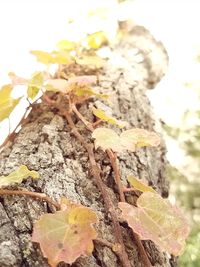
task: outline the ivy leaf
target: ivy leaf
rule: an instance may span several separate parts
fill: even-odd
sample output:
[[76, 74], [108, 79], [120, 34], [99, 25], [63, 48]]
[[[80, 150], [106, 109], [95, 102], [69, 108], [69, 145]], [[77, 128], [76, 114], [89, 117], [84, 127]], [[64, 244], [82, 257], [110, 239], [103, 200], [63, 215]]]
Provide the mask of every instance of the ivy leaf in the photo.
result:
[[70, 64], [74, 61], [71, 58], [70, 54], [66, 51], [53, 51], [52, 53], [51, 51], [52, 59], [52, 64]]
[[40, 71], [33, 73], [33, 74], [31, 78], [28, 82], [28, 88], [27, 93], [29, 98], [34, 99], [43, 85], [44, 79], [44, 72], [41, 72]]
[[82, 75], [84, 76], [79, 76], [73, 77], [68, 80], [68, 85], [71, 86], [84, 87], [89, 85], [94, 84], [97, 82], [97, 77], [93, 75]]
[[13, 87], [14, 86], [19, 85], [27, 85], [28, 81], [28, 80], [19, 76], [18, 76], [13, 72], [9, 72], [8, 75], [12, 82]]
[[136, 128], [135, 128], [122, 132], [121, 136], [122, 142], [125, 147], [131, 151], [135, 151], [138, 147], [139, 148], [147, 146], [158, 146], [160, 143], [160, 138], [156, 133], [148, 131], [144, 129]]
[[[96, 82], [96, 76], [92, 76], [92, 75], [90, 76], [78, 76], [70, 78], [68, 81], [65, 79], [49, 79], [47, 82], [46, 86], [46, 90], [51, 91], [58, 91], [65, 93], [69, 93], [70, 91], [74, 91], [78, 95], [82, 95], [80, 92], [79, 94], [80, 90], [83, 94], [86, 93], [84, 90], [86, 86]], [[92, 93], [92, 90], [91, 91]]]
[[75, 59], [77, 64], [82, 65], [80, 66], [85, 66], [91, 69], [99, 69], [103, 67], [105, 62], [103, 59], [97, 56], [83, 56], [79, 58], [77, 58]]
[[13, 89], [13, 86], [9, 84], [7, 85], [2, 86], [0, 92], [0, 122], [9, 117], [9, 116], [13, 110], [19, 102], [21, 98], [22, 97], [15, 99], [11, 97], [11, 93]]
[[36, 56], [37, 61], [41, 62], [39, 63], [47, 64], [51, 64], [52, 62], [52, 57], [50, 53], [44, 51], [34, 50], [29, 52], [31, 53], [31, 54], [35, 56]]
[[185, 240], [189, 233], [189, 227], [184, 217], [181, 212], [177, 207], [170, 204], [168, 200], [164, 200], [162, 197], [157, 194], [150, 192], [145, 192], [138, 198], [136, 207], [124, 202], [119, 202], [119, 207], [122, 211], [122, 218], [127, 221], [130, 227], [139, 235], [142, 240], [151, 240], [160, 247], [160, 249], [176, 256], [180, 255], [183, 251], [185, 244]]
[[35, 57], [36, 56], [37, 61], [38, 61], [44, 64], [70, 64], [72, 61], [70, 56], [68, 52], [62, 51], [53, 51], [49, 53], [47, 52], [36, 50], [31, 51], [31, 55], [32, 53]]
[[[93, 242], [92, 240], [96, 238], [97, 234], [93, 227], [93, 224], [98, 222], [98, 219], [95, 213], [89, 208], [79, 205], [70, 202], [70, 201], [62, 199], [61, 205], [62, 209], [61, 211], [58, 211], [53, 214], [46, 214], [41, 217], [34, 225], [32, 240], [39, 243], [44, 256], [48, 259], [49, 264], [54, 267], [60, 262], [63, 261], [71, 265], [78, 257], [82, 256], [86, 256], [91, 254], [93, 250]], [[64, 204], [62, 203], [64, 200]]]
[[13, 86], [20, 85], [28, 86], [27, 93], [28, 97], [32, 99], [34, 99], [43, 85], [44, 80], [46, 75], [45, 72], [41, 71], [37, 71], [32, 74], [30, 79], [26, 79], [16, 75], [15, 73], [11, 72], [8, 74], [12, 82], [12, 84]]
[[130, 177], [127, 177], [127, 179], [131, 186], [135, 188], [135, 189], [140, 191], [143, 192], [148, 192], [157, 193], [153, 188], [149, 186], [143, 181], [136, 178], [132, 176], [128, 176]]
[[45, 89], [48, 91], [60, 92], [67, 93], [70, 91], [68, 84], [68, 82], [64, 79], [49, 79], [47, 82], [46, 86], [45, 84]]
[[101, 109], [97, 109], [94, 107], [92, 107], [93, 114], [97, 117], [103, 121], [110, 123], [108, 124], [116, 125], [120, 128], [123, 128], [125, 126], [125, 122], [118, 120], [111, 116], [107, 114], [106, 113], [105, 111]]
[[61, 40], [56, 44], [58, 45], [56, 45], [59, 50], [62, 50], [71, 51], [75, 50], [76, 46], [76, 43], [68, 40]]
[[77, 96], [95, 96], [101, 99], [105, 99], [104, 100], [108, 99], [109, 96], [106, 94], [102, 94], [97, 92], [93, 90], [91, 89], [93, 88], [87, 87], [76, 87], [74, 91]]
[[100, 128], [95, 129], [92, 134], [92, 137], [96, 139], [95, 142], [95, 146], [96, 148], [100, 147], [104, 150], [109, 149], [113, 149], [111, 150], [121, 152], [123, 149], [120, 142], [120, 138], [116, 132], [111, 129], [107, 128], [100, 127]]
[[82, 75], [84, 76], [79, 76], [73, 77], [68, 80], [68, 85], [71, 91], [73, 91], [75, 95], [80, 96], [95, 96], [99, 98], [106, 99], [108, 98], [108, 95], [99, 93], [95, 91], [90, 87], [89, 86], [97, 82], [97, 77], [93, 75]]
[[107, 44], [108, 40], [104, 32], [100, 31], [101, 32], [97, 32], [87, 36], [83, 41], [83, 45], [90, 49], [99, 49], [102, 45]]
[[16, 183], [20, 183], [25, 179], [30, 176], [31, 177], [35, 179], [39, 178], [39, 173], [35, 171], [30, 171], [25, 165], [21, 165], [17, 170], [10, 173], [9, 175], [5, 176], [0, 176], [0, 187], [3, 186], [7, 186]]
[[145, 146], [155, 146], [159, 144], [160, 140], [159, 136], [157, 136], [157, 134], [143, 129], [135, 128], [122, 132], [120, 136], [112, 130], [105, 128], [101, 127], [96, 129], [93, 132], [92, 137], [96, 139], [95, 142], [97, 147], [101, 146], [104, 149], [111, 149], [116, 152], [121, 152], [127, 150], [131, 151], [135, 151], [137, 147], [138, 148]]

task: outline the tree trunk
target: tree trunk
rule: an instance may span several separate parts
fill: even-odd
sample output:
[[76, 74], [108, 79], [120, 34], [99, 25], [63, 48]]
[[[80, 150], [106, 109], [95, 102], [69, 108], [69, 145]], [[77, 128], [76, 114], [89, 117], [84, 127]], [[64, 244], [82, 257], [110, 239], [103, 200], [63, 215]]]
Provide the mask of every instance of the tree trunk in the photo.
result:
[[[34, 105], [27, 122], [20, 131], [13, 142], [6, 146], [0, 156], [0, 174], [5, 175], [16, 169], [21, 164], [27, 165], [29, 169], [38, 171], [41, 179], [35, 180], [29, 179], [23, 182], [21, 186], [31, 191], [43, 192], [58, 202], [61, 196], [65, 196], [75, 202], [90, 207], [97, 212], [100, 222], [97, 228], [99, 237], [115, 243], [111, 219], [107, 212], [101, 195], [92, 176], [86, 151], [72, 133], [65, 119], [54, 109], [44, 103]], [[161, 78], [166, 70], [168, 59], [167, 54], [161, 43], [157, 42], [145, 28], [136, 26], [127, 35], [122, 42], [111, 48], [104, 69], [98, 72], [99, 89], [104, 92], [113, 94], [112, 107], [116, 117], [128, 122], [130, 127], [137, 127], [149, 130], [155, 130], [156, 123], [148, 99], [145, 94], [146, 88], [152, 88]], [[33, 223], [44, 213], [53, 211], [49, 204], [28, 197], [14, 196], [9, 196], [0, 198], [0, 267], [26, 266], [35, 267], [45, 267], [49, 266], [47, 261], [42, 255], [38, 244], [31, 242]], [[119, 161], [122, 180], [125, 185], [127, 175], [133, 175], [140, 178], [146, 178], [151, 186], [152, 184], [163, 197], [168, 197], [168, 183], [165, 176], [166, 152], [164, 143], [157, 148], [142, 149], [134, 153], [126, 153], [118, 157]], [[107, 247], [95, 242], [95, 249], [91, 256], [79, 259], [71, 266], [104, 267], [118, 267], [122, 266], [116, 255]], [[95, 152], [96, 158], [103, 171], [103, 180], [109, 191], [113, 203], [117, 203], [119, 197], [114, 183], [113, 172], [106, 153], [99, 150]], [[152, 265], [159, 267], [175, 266], [169, 255], [160, 252], [156, 246], [150, 241], [142, 241]], [[121, 227], [126, 248], [132, 266], [143, 266], [137, 247], [131, 236], [131, 231], [124, 222]], [[88, 107], [92, 100], [80, 106], [79, 111], [91, 121], [94, 119]], [[83, 123], [73, 118], [75, 123], [85, 138], [91, 139], [90, 134], [84, 127]], [[59, 266], [69, 266], [61, 262]]]

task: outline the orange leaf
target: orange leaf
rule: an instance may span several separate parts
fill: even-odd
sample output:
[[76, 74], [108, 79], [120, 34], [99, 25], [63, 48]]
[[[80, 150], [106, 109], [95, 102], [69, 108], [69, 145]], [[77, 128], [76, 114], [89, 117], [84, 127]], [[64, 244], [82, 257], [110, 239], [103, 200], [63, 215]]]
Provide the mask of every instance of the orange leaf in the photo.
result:
[[41, 217], [34, 225], [32, 240], [39, 243], [44, 256], [48, 258], [48, 261], [51, 266], [56, 266], [59, 262], [63, 261], [71, 265], [78, 257], [82, 256], [86, 256], [90, 254], [93, 250], [93, 242], [92, 240], [96, 238], [97, 234], [92, 225], [98, 222], [98, 219], [95, 213], [90, 209], [81, 205], [76, 204], [72, 203], [68, 200], [62, 198], [61, 205], [62, 210], [57, 212], [53, 214], [46, 214]]

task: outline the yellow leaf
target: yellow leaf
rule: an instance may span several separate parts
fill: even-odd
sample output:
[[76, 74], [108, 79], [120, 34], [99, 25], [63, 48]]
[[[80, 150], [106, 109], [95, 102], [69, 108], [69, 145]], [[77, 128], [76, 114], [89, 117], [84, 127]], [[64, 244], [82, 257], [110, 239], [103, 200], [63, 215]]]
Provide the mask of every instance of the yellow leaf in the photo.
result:
[[96, 139], [95, 142], [95, 146], [96, 148], [100, 147], [104, 150], [108, 149], [112, 149], [114, 151], [121, 152], [123, 149], [120, 142], [120, 138], [116, 132], [111, 129], [107, 128], [105, 128], [101, 127], [94, 130], [92, 134], [92, 137]]
[[77, 96], [95, 96], [102, 99], [107, 99], [109, 96], [105, 94], [103, 94], [96, 92], [90, 88], [88, 87], [75, 87], [74, 91]]
[[75, 49], [76, 47], [76, 43], [68, 40], [60, 40], [57, 44], [57, 48], [60, 50], [64, 50], [71, 51]]
[[131, 186], [135, 188], [135, 189], [140, 191], [143, 192], [149, 192], [156, 193], [156, 191], [151, 187], [146, 184], [142, 181], [132, 176], [128, 176], [130, 177], [127, 177], [127, 179]]
[[97, 56], [83, 56], [80, 58], [76, 58], [76, 63], [83, 66], [87, 66], [88, 68], [95, 69], [99, 69], [103, 67], [105, 62], [103, 59]]
[[70, 56], [68, 52], [62, 51], [53, 51], [49, 53], [47, 52], [36, 50], [32, 51], [31, 50], [31, 54], [35, 55], [38, 61], [44, 64], [70, 64], [72, 61]]
[[100, 119], [109, 123], [110, 124], [116, 125], [120, 128], [123, 128], [125, 126], [125, 122], [123, 122], [114, 118], [114, 117], [107, 115], [105, 111], [100, 109], [96, 109], [95, 107], [92, 107], [93, 114]]
[[13, 110], [19, 102], [21, 98], [14, 99], [10, 96], [13, 88], [12, 85], [8, 84], [10, 85], [5, 85], [1, 88], [0, 93], [0, 122], [9, 117], [9, 116]]
[[0, 91], [0, 104], [1, 104], [6, 100], [4, 99], [10, 98], [10, 95], [13, 89], [13, 86], [10, 84], [9, 84], [2, 86], [2, 87]]
[[138, 148], [144, 147], [147, 146], [158, 146], [160, 143], [160, 138], [156, 133], [148, 131], [144, 129], [136, 128], [132, 128], [134, 129], [127, 130], [123, 132], [122, 131], [121, 137], [120, 135], [123, 145], [128, 149], [132, 151], [134, 151]]
[[88, 48], [97, 49], [99, 49], [102, 45], [107, 44], [108, 40], [107, 37], [104, 32], [96, 32], [96, 33], [89, 35], [84, 39], [82, 43]]
[[65, 51], [53, 51], [52, 53], [51, 51], [52, 59], [52, 63], [55, 64], [69, 64], [73, 62], [69, 53]]
[[0, 176], [0, 187], [3, 186], [7, 186], [16, 183], [20, 183], [25, 179], [30, 176], [30, 177], [35, 178], [33, 179], [39, 178], [39, 173], [35, 171], [30, 171], [25, 165], [21, 165], [17, 170], [12, 172], [7, 176]]
[[116, 152], [121, 152], [127, 150], [134, 152], [138, 147], [149, 146], [155, 146], [159, 145], [160, 141], [159, 137], [156, 133], [147, 131], [143, 129], [135, 128], [122, 132], [120, 136], [117, 133], [110, 129], [101, 127], [94, 130], [92, 136], [96, 139], [95, 142], [97, 147], [101, 146], [104, 150], [107, 149], [111, 149]]
[[42, 86], [44, 81], [44, 73], [39, 71], [34, 73], [33, 74], [31, 78], [28, 82], [28, 88], [27, 93], [29, 98], [34, 99], [38, 93]]
[[36, 56], [37, 60], [38, 61], [44, 64], [51, 64], [52, 62], [52, 57], [50, 53], [42, 51], [36, 50], [34, 50], [29, 53], [34, 54], [32, 55]]

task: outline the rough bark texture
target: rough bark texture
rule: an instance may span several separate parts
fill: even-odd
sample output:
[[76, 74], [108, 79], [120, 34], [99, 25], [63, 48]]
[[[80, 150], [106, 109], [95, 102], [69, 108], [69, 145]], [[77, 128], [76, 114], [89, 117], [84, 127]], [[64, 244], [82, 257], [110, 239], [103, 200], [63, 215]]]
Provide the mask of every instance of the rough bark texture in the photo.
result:
[[[97, 228], [100, 237], [115, 243], [111, 220], [105, 209], [102, 197], [91, 174], [88, 161], [88, 156], [85, 150], [72, 134], [64, 118], [58, 115], [55, 110], [46, 105], [39, 105], [34, 107], [30, 115], [28, 123], [23, 126], [12, 144], [6, 147], [0, 155], [0, 174], [5, 175], [16, 169], [19, 165], [24, 164], [40, 173], [40, 179], [36, 181], [29, 179], [22, 183], [21, 187], [25, 187], [30, 191], [43, 192], [58, 202], [61, 196], [65, 196], [73, 201], [90, 207], [97, 212], [100, 222]], [[168, 60], [166, 52], [161, 43], [157, 42], [144, 27], [134, 27], [124, 40], [110, 50], [107, 63], [102, 71], [98, 73], [99, 81], [98, 87], [104, 92], [112, 92], [113, 98], [111, 103], [116, 117], [129, 122], [129, 127], [139, 127], [155, 131], [155, 122], [149, 102], [145, 94], [145, 90], [154, 86], [164, 74]], [[43, 258], [38, 245], [31, 242], [31, 236], [33, 224], [41, 214], [51, 211], [51, 207], [45, 203], [28, 197], [9, 196], [0, 198], [0, 267], [17, 267], [21, 266], [40, 267], [49, 267], [47, 260]], [[168, 194], [168, 186], [165, 175], [165, 145], [163, 144], [158, 148], [142, 149], [135, 153], [126, 153], [119, 157], [120, 161], [121, 176], [125, 185], [127, 175], [131, 174], [140, 178], [145, 178], [166, 198]], [[92, 256], [85, 258], [80, 258], [72, 265], [78, 267], [120, 267], [121, 265], [117, 257], [109, 248], [96, 244]], [[117, 203], [118, 195], [114, 182], [112, 169], [106, 154], [99, 150], [96, 153], [96, 157], [104, 172], [104, 181], [108, 186], [113, 203]], [[160, 252], [151, 241], [143, 242], [153, 266], [161, 267], [174, 266], [169, 256]], [[138, 267], [142, 266], [137, 247], [131, 237], [131, 232], [125, 223], [121, 225], [128, 254], [133, 266]], [[94, 119], [88, 107], [90, 103], [88, 102], [78, 109], [90, 120]], [[83, 124], [74, 118], [76, 125], [86, 138], [90, 138], [90, 133], [84, 128]], [[67, 266], [65, 263], [59, 266]]]

